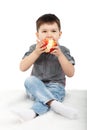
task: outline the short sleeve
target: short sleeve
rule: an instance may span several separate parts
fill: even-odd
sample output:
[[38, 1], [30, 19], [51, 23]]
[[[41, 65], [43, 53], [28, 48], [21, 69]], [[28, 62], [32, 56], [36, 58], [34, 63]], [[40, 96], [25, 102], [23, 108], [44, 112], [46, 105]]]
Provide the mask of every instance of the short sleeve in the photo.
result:
[[75, 60], [73, 56], [71, 56], [70, 51], [69, 49], [63, 46], [62, 47], [61, 49], [64, 54], [70, 62], [74, 65], [75, 65]]
[[74, 57], [70, 55], [70, 51], [68, 50], [65, 54], [65, 55], [70, 62], [74, 65], [75, 65], [75, 61]]
[[31, 53], [33, 52], [36, 46], [36, 44], [35, 44], [31, 46], [30, 46], [28, 51], [26, 52], [22, 58], [23, 59]]

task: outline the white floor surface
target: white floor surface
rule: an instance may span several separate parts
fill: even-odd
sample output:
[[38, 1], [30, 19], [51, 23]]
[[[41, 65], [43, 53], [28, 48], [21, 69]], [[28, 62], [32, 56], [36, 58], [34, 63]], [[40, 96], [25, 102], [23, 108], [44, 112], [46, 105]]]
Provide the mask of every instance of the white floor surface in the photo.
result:
[[75, 120], [71, 120], [63, 117], [57, 114], [56, 114], [52, 111], [50, 111], [47, 113], [32, 120], [33, 121], [22, 122], [19, 119], [19, 117], [11, 112], [11, 109], [16, 108], [20, 109], [20, 108], [24, 109], [22, 108], [30, 109], [28, 108], [32, 106], [33, 101], [31, 101], [27, 98], [25, 93], [24, 90], [8, 90], [6, 91], [0, 91], [0, 130], [86, 130], [87, 124], [86, 126], [87, 118], [87, 90], [67, 90], [66, 93], [66, 97], [63, 103], [66, 105], [72, 106], [73, 107], [77, 109], [78, 109], [79, 113], [79, 118]]

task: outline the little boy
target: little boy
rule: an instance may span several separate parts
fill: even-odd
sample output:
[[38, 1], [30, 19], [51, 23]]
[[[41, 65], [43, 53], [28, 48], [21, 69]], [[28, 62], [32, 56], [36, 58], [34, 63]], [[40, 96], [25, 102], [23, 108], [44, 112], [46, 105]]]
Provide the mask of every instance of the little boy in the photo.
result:
[[[26, 79], [24, 84], [26, 89], [26, 91], [29, 97], [34, 99], [34, 103], [32, 107], [32, 108], [27, 111], [25, 110], [21, 110], [20, 112], [16, 112], [25, 120], [30, 120], [36, 117], [45, 113], [51, 109], [52, 110], [58, 114], [68, 118], [73, 119], [77, 118], [77, 111], [74, 109], [66, 106], [61, 102], [64, 100], [65, 94], [66, 77], [65, 76], [71, 77], [74, 76], [74, 72], [75, 70], [74, 66], [75, 62], [73, 57], [70, 54], [70, 53], [69, 49], [59, 44], [59, 40], [61, 36], [62, 32], [61, 31], [61, 26], [59, 18], [56, 15], [52, 14], [45, 14], [43, 15], [37, 19], [36, 24], [36, 29], [37, 43], [30, 46], [29, 51], [25, 53], [20, 63], [20, 70], [22, 71], [26, 71], [33, 65], [31, 76]], [[44, 39], [53, 40], [57, 43], [57, 45], [52, 47], [53, 49], [50, 51], [46, 52], [47, 47], [44, 41]]]

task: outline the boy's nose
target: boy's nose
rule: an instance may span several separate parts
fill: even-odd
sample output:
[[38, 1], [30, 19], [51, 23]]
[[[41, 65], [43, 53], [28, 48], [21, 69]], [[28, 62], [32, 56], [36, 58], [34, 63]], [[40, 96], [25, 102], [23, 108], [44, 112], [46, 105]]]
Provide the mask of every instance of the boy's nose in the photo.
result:
[[48, 39], [49, 38], [53, 37], [52, 36], [52, 35], [49, 31], [47, 34]]

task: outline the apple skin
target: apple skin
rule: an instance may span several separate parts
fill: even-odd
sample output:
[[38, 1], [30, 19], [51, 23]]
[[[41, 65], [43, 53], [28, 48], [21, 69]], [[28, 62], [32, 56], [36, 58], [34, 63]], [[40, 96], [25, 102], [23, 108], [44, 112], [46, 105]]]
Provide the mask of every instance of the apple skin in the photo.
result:
[[57, 42], [56, 44], [55, 40], [51, 39], [47, 39], [47, 38], [43, 40], [44, 46], [46, 46], [45, 52], [48, 53], [52, 52], [54, 50], [54, 46], [57, 46]]

